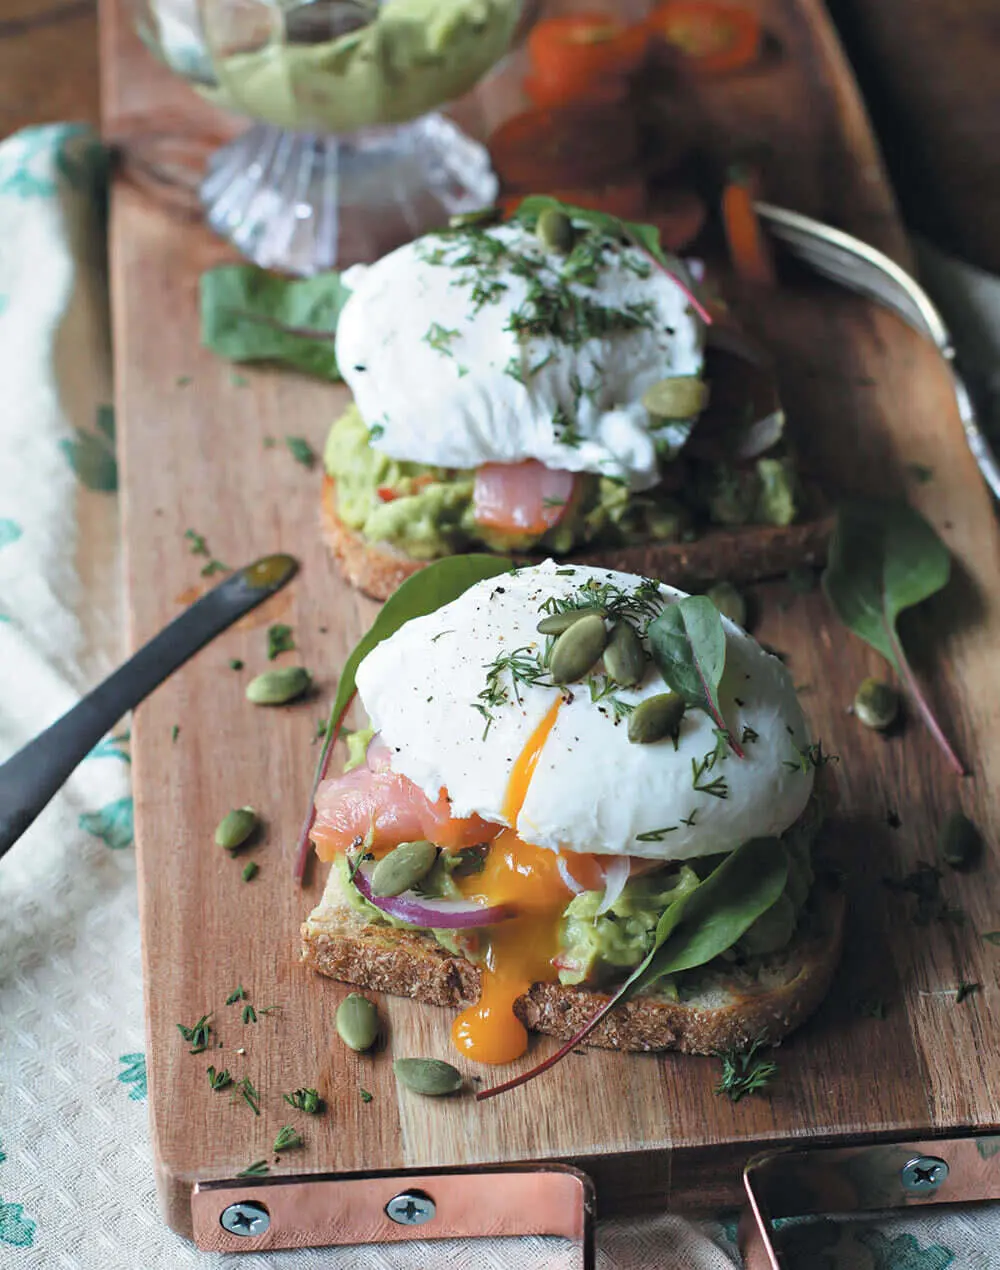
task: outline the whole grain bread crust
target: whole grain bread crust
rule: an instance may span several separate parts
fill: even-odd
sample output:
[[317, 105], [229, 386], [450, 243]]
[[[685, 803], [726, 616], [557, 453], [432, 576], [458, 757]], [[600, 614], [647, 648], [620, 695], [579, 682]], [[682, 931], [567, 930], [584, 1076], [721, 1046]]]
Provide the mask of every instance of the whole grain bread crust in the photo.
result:
[[[775, 1043], [803, 1022], [825, 997], [841, 953], [845, 903], [843, 893], [818, 885], [811, 896], [806, 934], [799, 933], [789, 948], [763, 962], [754, 977], [738, 971], [712, 973], [710, 981], [681, 1002], [662, 994], [644, 995], [616, 1008], [588, 1037], [586, 1044], [613, 1049], [638, 1051], [671, 1050], [704, 1055], [744, 1047], [761, 1038]], [[482, 977], [476, 964], [448, 952], [430, 935], [369, 923], [342, 902], [338, 887], [331, 883], [323, 900], [302, 927], [302, 960], [317, 972], [348, 983], [437, 1006], [460, 1008], [478, 1001]], [[608, 999], [608, 994], [588, 988], [538, 982], [515, 1003], [515, 1012], [528, 1029], [566, 1040], [576, 1034]]]
[[[834, 517], [823, 515], [785, 527], [760, 525], [732, 528], [715, 527], [691, 543], [659, 542], [576, 553], [571, 558], [580, 562], [667, 580], [673, 585], [694, 589], [723, 578], [739, 584], [782, 575], [795, 566], [824, 564]], [[341, 564], [351, 584], [379, 601], [388, 598], [406, 578], [419, 571], [426, 562], [415, 560], [388, 543], [372, 543], [342, 522], [337, 513], [335, 480], [325, 474], [321, 504], [324, 535], [334, 556]]]

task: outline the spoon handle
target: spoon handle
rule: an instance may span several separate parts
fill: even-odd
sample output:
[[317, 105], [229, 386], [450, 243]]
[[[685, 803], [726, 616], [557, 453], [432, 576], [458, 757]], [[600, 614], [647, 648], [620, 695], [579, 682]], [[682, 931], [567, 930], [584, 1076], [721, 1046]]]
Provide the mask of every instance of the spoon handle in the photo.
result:
[[294, 558], [275, 554], [235, 572], [190, 606], [69, 711], [0, 766], [0, 858], [17, 841], [85, 757], [124, 714], [138, 705], [165, 679], [209, 641], [286, 584], [298, 569]]

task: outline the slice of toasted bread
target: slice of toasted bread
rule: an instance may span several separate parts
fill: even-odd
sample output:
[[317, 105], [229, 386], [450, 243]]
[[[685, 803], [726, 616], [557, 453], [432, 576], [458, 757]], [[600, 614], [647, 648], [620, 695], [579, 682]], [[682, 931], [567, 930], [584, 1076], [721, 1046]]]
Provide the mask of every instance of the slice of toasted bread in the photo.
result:
[[[805, 1020], [825, 996], [840, 955], [845, 904], [843, 894], [817, 885], [810, 900], [807, 919], [789, 947], [762, 960], [753, 975], [719, 961], [685, 981], [682, 1001], [654, 991], [616, 1008], [587, 1039], [587, 1044], [619, 1050], [674, 1050], [705, 1055], [748, 1046], [760, 1038], [775, 1043]], [[368, 922], [345, 902], [337, 870], [333, 870], [323, 898], [302, 927], [303, 961], [321, 974], [369, 989], [407, 997], [431, 1005], [460, 1008], [477, 1002], [482, 978], [476, 964], [446, 951], [431, 935]], [[515, 1003], [515, 1012], [528, 1029], [565, 1039], [573, 1037], [609, 998], [605, 992], [554, 983], [537, 983]]]
[[[663, 579], [683, 588], [695, 589], [723, 578], [738, 584], [781, 575], [796, 566], [824, 564], [834, 517], [825, 515], [784, 527], [755, 525], [733, 528], [714, 527], [693, 543], [657, 542], [599, 550], [585, 549], [571, 556], [576, 561]], [[343, 523], [337, 513], [335, 481], [325, 474], [322, 495], [322, 521], [327, 542], [352, 584], [373, 598], [384, 601], [403, 581], [423, 567], [425, 562], [414, 559], [388, 543], [372, 543]]]

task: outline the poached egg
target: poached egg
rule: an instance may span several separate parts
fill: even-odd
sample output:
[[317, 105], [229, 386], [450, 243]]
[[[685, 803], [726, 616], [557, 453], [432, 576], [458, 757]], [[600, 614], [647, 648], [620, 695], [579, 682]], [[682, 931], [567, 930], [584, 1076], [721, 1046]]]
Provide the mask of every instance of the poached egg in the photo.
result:
[[676, 739], [635, 745], [626, 734], [629, 707], [667, 688], [652, 663], [639, 686], [611, 691], [598, 666], [584, 682], [557, 688], [541, 673], [510, 674], [515, 666], [543, 669], [545, 638], [535, 630], [540, 619], [561, 601], [580, 603], [598, 597], [646, 597], [645, 619], [685, 596], [682, 591], [629, 574], [550, 561], [478, 583], [452, 603], [406, 624], [367, 654], [356, 673], [358, 691], [394, 772], [451, 815], [453, 825], [485, 826], [492, 838], [483, 870], [460, 880], [462, 894], [481, 903], [510, 905], [518, 916], [489, 928], [480, 1002], [457, 1017], [453, 1041], [472, 1060], [508, 1063], [525, 1051], [528, 1036], [513, 1012], [514, 1002], [536, 982], [555, 981], [561, 913], [579, 890], [600, 890], [658, 863], [724, 853], [755, 837], [781, 834], [802, 815], [813, 788], [812, 766], [799, 761], [811, 741], [790, 677], [781, 662], [725, 617], [726, 661], [718, 696], [729, 735], [742, 742], [742, 759], [721, 741], [711, 717], [694, 707], [685, 712]]
[[610, 476], [636, 492], [657, 485], [660, 459], [678, 452], [691, 430], [691, 422], [655, 420], [641, 403], [644, 391], [667, 376], [697, 376], [703, 368], [704, 327], [680, 285], [641, 250], [594, 231], [583, 234], [569, 256], [547, 249], [533, 230], [515, 222], [494, 227], [427, 236], [401, 247], [372, 265], [352, 267], [343, 277], [352, 292], [340, 315], [336, 339], [337, 363], [370, 430], [370, 444], [392, 458], [463, 470], [534, 459], [550, 469]]

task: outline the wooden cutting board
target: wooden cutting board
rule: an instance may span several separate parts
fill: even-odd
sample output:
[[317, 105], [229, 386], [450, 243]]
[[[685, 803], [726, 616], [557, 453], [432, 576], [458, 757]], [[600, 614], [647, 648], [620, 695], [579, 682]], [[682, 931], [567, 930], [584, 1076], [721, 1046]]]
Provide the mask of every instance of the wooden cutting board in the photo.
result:
[[[190, 1188], [198, 1180], [227, 1178], [269, 1152], [278, 1127], [293, 1121], [306, 1137], [271, 1173], [318, 1173], [548, 1159], [577, 1161], [595, 1177], [602, 1214], [645, 1208], [706, 1208], [736, 1199], [739, 1164], [764, 1143], [930, 1134], [1000, 1125], [1000, 953], [978, 934], [1000, 927], [1000, 751], [998, 534], [988, 497], [964, 441], [946, 371], [935, 353], [891, 316], [827, 286], [799, 280], [758, 306], [754, 322], [778, 351], [783, 393], [807, 463], [833, 492], [907, 495], [934, 523], [956, 557], [950, 590], [906, 622], [905, 633], [946, 728], [974, 774], [958, 781], [915, 718], [891, 739], [866, 732], [845, 712], [859, 680], [886, 667], [833, 621], [820, 593], [797, 595], [783, 582], [757, 589], [755, 634], [786, 654], [816, 735], [839, 756], [840, 813], [832, 832], [849, 875], [850, 921], [844, 965], [822, 1012], [780, 1049], [781, 1074], [771, 1093], [732, 1105], [714, 1094], [719, 1064], [709, 1059], [588, 1052], [515, 1093], [478, 1106], [470, 1096], [433, 1102], [401, 1094], [391, 1075], [391, 1056], [449, 1054], [449, 1013], [390, 998], [379, 1003], [390, 1033], [389, 1051], [357, 1058], [336, 1041], [332, 1017], [346, 990], [298, 965], [298, 925], [322, 892], [321, 869], [302, 891], [291, 880], [294, 848], [318, 751], [312, 740], [334, 694], [339, 669], [376, 608], [342, 583], [318, 536], [319, 475], [295, 463], [280, 439], [305, 435], [318, 450], [347, 393], [279, 371], [234, 371], [199, 347], [196, 301], [199, 273], [228, 254], [204, 229], [120, 180], [113, 191], [110, 255], [131, 644], [145, 641], [206, 586], [185, 531], [204, 534], [213, 556], [234, 565], [278, 549], [296, 554], [303, 570], [294, 585], [194, 659], [137, 712], [132, 735], [148, 1028], [149, 1109], [166, 1221], [190, 1234]], [[771, 147], [769, 199], [837, 223], [905, 261], [905, 244], [858, 98], [823, 11], [815, 0], [757, 0], [778, 52], [757, 71], [717, 85], [706, 98], [708, 148], [764, 136]], [[226, 128], [146, 56], [128, 29], [120, 0], [105, 0], [102, 16], [106, 131], [112, 137]], [[940, 820], [960, 806], [978, 821], [989, 849], [976, 873], [944, 877], [946, 899], [966, 912], [965, 924], [914, 925], [911, 901], [880, 884], [933, 857]], [[276, 620], [293, 626], [299, 659], [316, 675], [317, 697], [287, 710], [255, 711], [242, 698], [247, 679], [266, 666], [265, 628]], [[264, 837], [248, 854], [261, 868], [252, 884], [213, 842], [213, 827], [228, 809], [250, 802], [265, 815]], [[261, 1116], [207, 1087], [207, 1063], [250, 1077], [261, 1096]], [[313, 1119], [292, 1112], [280, 1095], [302, 1085], [320, 1089], [329, 1111]], [[192, 1057], [177, 1028], [211, 1011], [213, 1051]], [[257, 1007], [281, 1007], [248, 1025], [225, 997], [240, 984]], [[862, 1017], [856, 1003], [868, 997], [886, 1002], [886, 1018]], [[983, 988], [959, 1006], [953, 991], [963, 979]], [[912, 463], [934, 469], [931, 480], [917, 481]], [[472, 1080], [483, 1074], [455, 1059]]]

